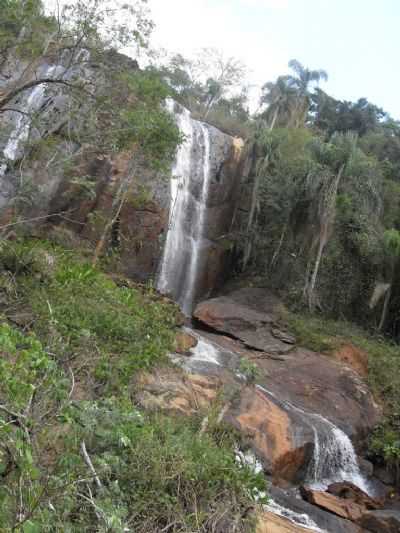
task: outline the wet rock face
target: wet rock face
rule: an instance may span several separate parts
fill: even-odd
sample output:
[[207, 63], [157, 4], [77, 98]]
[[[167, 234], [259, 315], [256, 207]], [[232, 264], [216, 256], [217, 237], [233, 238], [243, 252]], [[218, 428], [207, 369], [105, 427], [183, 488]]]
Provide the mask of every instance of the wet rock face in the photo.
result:
[[355, 371], [330, 357], [296, 346], [294, 338], [281, 322], [282, 305], [278, 298], [265, 289], [250, 288], [238, 290], [224, 296], [202, 302], [195, 308], [194, 317], [220, 334], [211, 337], [220, 347], [222, 352], [226, 351], [250, 362], [257, 367], [256, 387], [250, 387], [242, 391], [239, 401], [233, 405], [229, 413], [229, 421], [239, 429], [247, 438], [276, 484], [298, 483], [305, 480], [327, 486], [334, 481], [353, 481], [365, 487], [351, 439], [356, 446], [364, 444], [371, 430], [380, 419], [381, 413], [365, 383]]
[[310, 459], [313, 438], [312, 429], [306, 430], [300, 439], [296, 439], [293, 429], [295, 414], [289, 413], [276, 403], [256, 389], [249, 387], [242, 391], [239, 402], [233, 406], [226, 418], [247, 438], [258, 457], [262, 458], [265, 470], [271, 474], [276, 483], [295, 482], [301, 480], [305, 474], [305, 467]]
[[[226, 333], [240, 341], [241, 348], [256, 348], [261, 353], [247, 352], [247, 356], [253, 359], [259, 368], [262, 377], [260, 382], [266, 389], [279, 398], [312, 413], [319, 414], [331, 421], [357, 441], [367, 435], [380, 419], [381, 413], [364, 381], [350, 368], [326, 356], [295, 346], [295, 340], [281, 323], [282, 304], [278, 298], [266, 289], [251, 288], [238, 290], [227, 295], [202, 302], [196, 307], [194, 315], [199, 321], [221, 333]], [[293, 433], [299, 435], [300, 431], [293, 430]], [[246, 350], [242, 353], [246, 358]]]
[[234, 211], [239, 178], [241, 147], [237, 141], [213, 127], [192, 118], [189, 111], [169, 101], [170, 110], [175, 113], [177, 123], [186, 139], [178, 149], [172, 171], [171, 190], [168, 231], [166, 235], [158, 285], [160, 291], [171, 296], [179, 304], [186, 315], [191, 315], [194, 303], [201, 297], [207, 296], [223, 277], [230, 249], [226, 244], [226, 237], [231, 227]]
[[363, 533], [363, 529], [354, 523], [346, 519], [342, 518], [315, 505], [309, 503], [298, 496], [297, 492], [289, 491], [284, 491], [277, 487], [271, 486], [270, 493], [273, 500], [285, 509], [290, 510], [298, 515], [305, 516], [315, 524], [314, 530], [319, 528], [321, 532], [348, 533]]
[[[35, 232], [42, 228], [45, 236], [54, 229], [66, 228], [92, 247], [98, 242], [106, 221], [110, 219], [115, 208], [113, 201], [121, 181], [132, 178], [132, 191], [108, 237], [106, 249], [119, 258], [112, 268], [141, 282], [157, 277], [168, 227], [168, 218], [171, 207], [170, 174], [163, 175], [139, 161], [130, 150], [111, 156], [99, 152], [96, 147], [80, 144], [81, 135], [74, 133], [79, 131], [90, 111], [91, 101], [89, 97], [72, 121], [66, 121], [71, 103], [70, 93], [56, 84], [42, 84], [20, 94], [9, 106], [34, 116], [34, 121], [27, 115], [12, 111], [0, 114], [0, 221], [5, 225], [15, 214], [15, 197], [29, 194], [30, 205], [23, 201], [24, 218], [45, 217], [35, 224]], [[211, 126], [204, 125], [210, 140], [209, 166], [210, 172], [210, 193], [207, 198], [202, 259], [197, 291], [204, 295], [213, 288], [222, 275], [228, 252], [219, 239], [229, 230], [233, 215], [240, 161], [234, 140]], [[68, 56], [48, 64], [44, 62], [25, 72], [26, 65], [20, 60], [10, 64], [8, 80], [0, 79], [0, 91], [5, 90], [5, 84], [10, 85], [23, 74], [25, 82], [40, 76], [47, 77], [58, 76], [65, 72], [65, 79], [83, 79], [93, 93], [107, 84], [107, 67], [91, 63], [90, 59], [66, 71]], [[193, 212], [201, 197], [203, 145], [200, 138], [192, 146], [190, 166], [190, 192]], [[51, 154], [38, 151], [24, 170], [24, 182], [30, 193], [19, 190], [20, 180], [17, 163], [29, 153], [28, 142], [51, 138]], [[112, 60], [114, 70], [119, 63], [134, 70], [138, 65], [118, 53]], [[183, 266], [190, 260], [191, 250], [181, 247], [180, 261]], [[189, 233], [193, 227], [193, 221], [188, 218], [185, 223]], [[181, 275], [176, 271], [177, 284]], [[48, 219], [44, 218], [50, 214], [56, 215]]]

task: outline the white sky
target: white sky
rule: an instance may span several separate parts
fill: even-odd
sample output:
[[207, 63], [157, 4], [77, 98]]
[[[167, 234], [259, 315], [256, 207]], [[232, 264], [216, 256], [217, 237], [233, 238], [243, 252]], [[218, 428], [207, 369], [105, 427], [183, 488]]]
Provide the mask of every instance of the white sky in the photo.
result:
[[[362, 97], [383, 108], [395, 118], [400, 119], [400, 99], [397, 94], [400, 83], [400, 70], [397, 66], [400, 47], [400, 0], [147, 0], [156, 26], [152, 40], [153, 46], [163, 47], [171, 53], [181, 53], [187, 56], [204, 47], [217, 47], [227, 56], [232, 56], [243, 61], [249, 69], [249, 83], [253, 86], [252, 99], [254, 108], [262, 85], [288, 72], [287, 62], [291, 59], [297, 59], [307, 67], [313, 69], [325, 69], [329, 76], [329, 82], [320, 86], [335, 98], [355, 101]], [[56, 0], [44, 0], [47, 6], [56, 5]]]
[[241, 9], [232, 9], [232, 4], [241, 4], [239, 8], [250, 9], [261, 5], [270, 9], [286, 9], [288, 0], [236, 0], [232, 2], [228, 0], [149, 0], [149, 4], [156, 26], [153, 36], [153, 44], [172, 52], [190, 56], [203, 47], [214, 47], [222, 50], [227, 57], [232, 56], [242, 61], [248, 67], [248, 75], [253, 111], [257, 104], [261, 86], [267, 81], [274, 79], [283, 72], [287, 71], [287, 52], [283, 49], [279, 49], [267, 35], [252, 31], [250, 27], [243, 25], [240, 17]]

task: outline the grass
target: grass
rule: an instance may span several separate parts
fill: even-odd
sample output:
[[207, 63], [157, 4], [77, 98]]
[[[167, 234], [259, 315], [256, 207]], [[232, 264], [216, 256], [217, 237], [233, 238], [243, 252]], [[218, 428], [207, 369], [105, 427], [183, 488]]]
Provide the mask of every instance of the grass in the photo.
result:
[[73, 366], [77, 360], [93, 372], [98, 386], [102, 385], [115, 390], [127, 385], [136, 371], [150, 368], [156, 363], [161, 363], [172, 346], [178, 311], [175, 305], [160, 301], [150, 289], [146, 292], [127, 286], [121, 286], [99, 270], [92, 267], [89, 262], [73, 253], [40, 241], [5, 243], [0, 256], [4, 269], [3, 276], [9, 282], [11, 275], [18, 298], [11, 297], [16, 306], [16, 316], [28, 310], [31, 315], [30, 328], [43, 343], [46, 349], [57, 354], [62, 361], [70, 361]]

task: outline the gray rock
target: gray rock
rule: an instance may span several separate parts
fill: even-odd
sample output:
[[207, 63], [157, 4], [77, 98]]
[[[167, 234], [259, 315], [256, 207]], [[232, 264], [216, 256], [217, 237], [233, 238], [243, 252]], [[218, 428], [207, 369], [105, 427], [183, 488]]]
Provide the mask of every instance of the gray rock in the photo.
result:
[[360, 525], [367, 530], [373, 533], [400, 533], [400, 511], [396, 510], [390, 510], [386, 509], [386, 510], [373, 511], [369, 511], [364, 514], [359, 521]]

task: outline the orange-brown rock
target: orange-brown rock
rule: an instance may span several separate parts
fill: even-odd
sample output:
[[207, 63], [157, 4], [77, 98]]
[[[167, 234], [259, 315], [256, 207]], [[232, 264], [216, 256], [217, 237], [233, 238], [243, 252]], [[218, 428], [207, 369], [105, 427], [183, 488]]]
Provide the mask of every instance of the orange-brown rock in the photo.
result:
[[357, 347], [352, 344], [344, 344], [332, 354], [337, 360], [342, 362], [351, 368], [362, 377], [367, 377], [368, 373], [368, 354], [363, 350]]
[[197, 345], [198, 341], [194, 336], [184, 331], [179, 331], [175, 338], [175, 352], [186, 355], [191, 349]]
[[291, 522], [287, 519], [283, 517], [274, 514], [270, 512], [265, 512], [259, 517], [256, 529], [256, 533], [310, 533], [310, 529], [307, 529], [300, 526]]
[[138, 380], [137, 387], [136, 398], [144, 408], [152, 410], [156, 409], [160, 409], [172, 411], [177, 411], [187, 415], [196, 413], [200, 409], [208, 408], [216, 398], [221, 385], [221, 380], [215, 377], [196, 374], [186, 374], [183, 372], [172, 368], [156, 369], [151, 373], [142, 374]]
[[356, 503], [361, 506], [366, 510], [375, 510], [380, 509], [384, 506], [384, 502], [375, 498], [373, 498], [367, 494], [357, 486], [349, 482], [339, 482], [331, 484], [327, 489], [327, 492], [336, 496], [343, 499], [350, 500]]
[[[250, 354], [250, 359], [258, 365], [262, 379], [258, 382], [276, 396], [308, 412], [320, 414], [345, 431], [352, 439], [355, 444], [361, 443], [381, 418], [381, 410], [375, 402], [364, 380], [360, 374], [365, 371], [366, 355], [355, 347], [349, 346], [341, 351], [338, 357], [348, 358], [345, 366], [341, 361], [294, 345], [295, 340], [281, 323], [283, 306], [278, 297], [266, 289], [258, 288], [235, 289], [232, 293], [202, 302], [196, 307], [194, 315], [199, 320], [220, 333], [227, 333], [231, 338], [230, 350], [242, 357], [248, 357], [243, 351], [244, 345], [248, 348], [254, 348], [258, 351]], [[349, 362], [358, 369], [360, 373], [356, 372]], [[300, 422], [304, 427], [304, 421]]]
[[303, 441], [295, 442], [292, 432], [292, 421], [287, 412], [280, 407], [255, 388], [249, 387], [242, 392], [239, 403], [228, 416], [229, 420], [247, 437], [252, 446], [267, 465], [267, 467], [277, 482], [294, 480], [304, 464], [306, 451]]
[[305, 487], [301, 487], [301, 493], [304, 499], [310, 503], [341, 517], [353, 521], [357, 521], [362, 517], [364, 510], [363, 506], [349, 500], [342, 499], [326, 492], [318, 491]]

